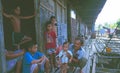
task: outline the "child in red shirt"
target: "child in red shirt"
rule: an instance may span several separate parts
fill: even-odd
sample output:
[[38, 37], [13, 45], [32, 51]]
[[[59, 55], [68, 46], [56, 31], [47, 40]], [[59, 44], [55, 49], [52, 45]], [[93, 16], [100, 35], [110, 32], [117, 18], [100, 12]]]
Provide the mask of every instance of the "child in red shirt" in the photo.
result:
[[47, 27], [47, 29], [45, 33], [45, 39], [46, 43], [45, 41], [45, 47], [47, 51], [47, 53], [49, 57], [51, 66], [52, 66], [52, 69], [55, 68], [55, 55], [56, 41], [56, 34], [54, 30], [53, 32], [53, 28], [51, 22], [48, 22], [47, 25], [46, 29]]

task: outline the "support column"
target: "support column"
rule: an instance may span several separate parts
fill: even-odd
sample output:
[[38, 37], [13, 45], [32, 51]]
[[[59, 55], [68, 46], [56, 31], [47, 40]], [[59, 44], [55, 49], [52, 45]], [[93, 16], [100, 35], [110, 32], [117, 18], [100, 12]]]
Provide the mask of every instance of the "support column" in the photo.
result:
[[76, 17], [78, 28], [78, 32], [77, 30], [79, 37], [80, 35], [80, 27], [81, 19], [79, 15], [79, 12], [76, 8]]
[[34, 0], [34, 6], [36, 13], [35, 19], [35, 23], [36, 35], [36, 39], [38, 46], [38, 48], [41, 52], [42, 50], [42, 40], [41, 42], [42, 38], [42, 35], [41, 37], [42, 29], [41, 31], [42, 27], [41, 29], [40, 18], [40, 0]]
[[0, 1], [0, 72], [3, 73], [7, 73], [6, 70], [6, 62], [4, 50], [5, 50], [4, 47], [4, 37], [3, 24], [2, 11], [2, 7], [1, 0]]
[[67, 34], [68, 38], [68, 41], [72, 42], [70, 41], [72, 41], [71, 34], [71, 11], [69, 1], [67, 0], [67, 30], [68, 36]]
[[96, 31], [95, 30], [95, 24], [92, 24], [92, 32]]

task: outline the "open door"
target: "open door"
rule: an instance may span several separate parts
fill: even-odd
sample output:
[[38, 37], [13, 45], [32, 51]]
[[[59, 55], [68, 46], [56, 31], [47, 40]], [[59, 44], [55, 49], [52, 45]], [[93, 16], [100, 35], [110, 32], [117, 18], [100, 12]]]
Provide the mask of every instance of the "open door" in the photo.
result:
[[[10, 14], [12, 15], [14, 10], [16, 7], [17, 6], [19, 6], [20, 10], [20, 16], [27, 17], [25, 16], [30, 16], [34, 15], [35, 11], [34, 6], [34, 0], [29, 0], [29, 3], [28, 0], [9, 0], [11, 1], [7, 0], [2, 0], [2, 2], [3, 8], [5, 13]], [[36, 43], [36, 37], [35, 22], [35, 17], [27, 19], [20, 19], [20, 25], [21, 33], [23, 33], [23, 34], [28, 36], [32, 38], [34, 42], [35, 41]], [[12, 46], [12, 40], [13, 42], [12, 37], [12, 32], [14, 32], [13, 27], [13, 23], [11, 23], [11, 19], [4, 16], [3, 20], [4, 28], [4, 33], [5, 47], [6, 49], [11, 50]]]
[[[9, 18], [6, 17], [2, 15], [2, 9], [4, 9], [7, 14], [12, 14], [13, 9], [17, 6], [19, 6], [21, 10], [21, 12], [20, 16], [28, 16], [32, 15], [36, 12], [34, 8], [34, 0], [4, 0], [0, 0], [0, 68], [1, 66], [0, 71], [2, 73], [7, 73], [6, 67], [5, 52], [4, 54], [5, 49], [12, 50], [11, 47], [12, 49], [12, 35], [13, 29], [12, 24]], [[35, 27], [35, 25], [36, 21], [35, 23], [35, 17], [33, 17], [33, 18], [25, 20], [20, 20], [21, 22], [21, 31], [22, 33], [27, 35], [31, 37], [33, 40], [34, 41], [36, 42], [36, 32], [39, 32], [35, 30], [37, 29], [34, 29], [38, 26]], [[35, 4], [37, 4], [36, 2]], [[38, 19], [37, 21], [39, 21]], [[37, 24], [39, 24], [38, 22]], [[38, 0], [35, 0], [36, 1]]]

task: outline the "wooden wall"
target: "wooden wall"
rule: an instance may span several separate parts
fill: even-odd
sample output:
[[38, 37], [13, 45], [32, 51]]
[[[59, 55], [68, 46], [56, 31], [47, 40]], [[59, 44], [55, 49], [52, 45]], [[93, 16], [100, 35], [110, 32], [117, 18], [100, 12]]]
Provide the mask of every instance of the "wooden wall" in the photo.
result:
[[61, 45], [64, 41], [68, 40], [67, 39], [67, 5], [66, 7], [67, 3], [66, 0], [56, 0], [56, 14], [58, 26], [57, 25], [58, 30], [57, 34], [58, 32], [58, 36], [57, 40], [59, 41], [56, 43]]
[[78, 27], [77, 20], [72, 18], [71, 19], [71, 32], [72, 36], [71, 34], [72, 39], [72, 43], [73, 42], [75, 38], [78, 34]]
[[3, 23], [2, 10], [1, 0], [0, 1], [0, 72], [2, 73], [6, 73], [6, 65], [5, 56], [4, 49], [5, 51], [4, 44], [4, 34], [3, 27]]
[[44, 51], [44, 38], [45, 24], [50, 18], [52, 16], [56, 16], [57, 22], [57, 28], [56, 26], [57, 30], [57, 37], [58, 35], [57, 40], [57, 44], [62, 44], [66, 39], [67, 41], [67, 13], [66, 0], [40, 0], [40, 3], [39, 0], [35, 0], [35, 8], [37, 12], [36, 21], [36, 29], [37, 41], [39, 44], [41, 52], [42, 51]]

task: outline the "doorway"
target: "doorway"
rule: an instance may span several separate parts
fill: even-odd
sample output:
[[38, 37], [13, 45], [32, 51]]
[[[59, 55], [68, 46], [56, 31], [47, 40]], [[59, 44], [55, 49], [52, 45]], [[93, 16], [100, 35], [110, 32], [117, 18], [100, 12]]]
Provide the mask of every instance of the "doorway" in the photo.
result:
[[[30, 1], [26, 0], [2, 0], [2, 6], [4, 10], [4, 12], [8, 14], [12, 14], [13, 11], [16, 6], [19, 6], [21, 11], [20, 17], [21, 16], [30, 16], [34, 14], [35, 13], [34, 4], [34, 0], [28, 0]], [[36, 37], [35, 22], [35, 17], [28, 19], [24, 19], [20, 20], [21, 22], [20, 27], [21, 25], [21, 32], [26, 35], [32, 38], [34, 42], [35, 41], [36, 43]], [[4, 33], [5, 47], [5, 48], [9, 50], [11, 47], [12, 49], [12, 35], [13, 29], [12, 24], [9, 18], [6, 18], [4, 15], [3, 17], [3, 21]]]

